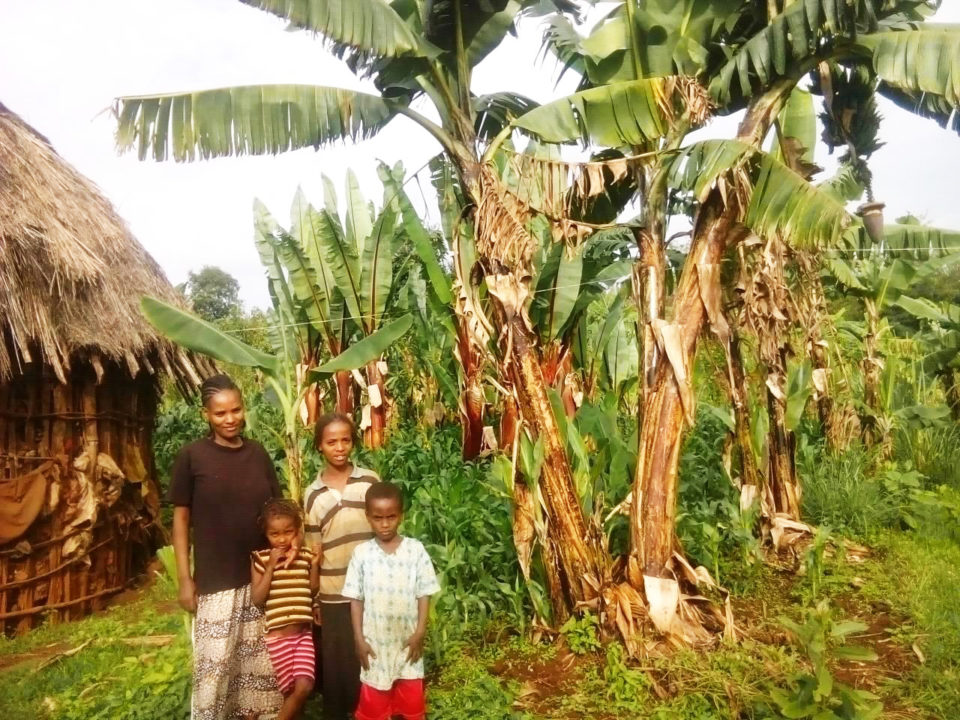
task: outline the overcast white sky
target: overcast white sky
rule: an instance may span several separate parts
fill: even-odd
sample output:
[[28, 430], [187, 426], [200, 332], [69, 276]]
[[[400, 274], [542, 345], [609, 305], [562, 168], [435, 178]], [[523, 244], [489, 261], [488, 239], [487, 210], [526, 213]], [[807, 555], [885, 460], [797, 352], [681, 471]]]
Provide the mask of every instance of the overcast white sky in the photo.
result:
[[[440, 148], [407, 120], [398, 119], [378, 138], [353, 146], [338, 146], [265, 157], [227, 158], [187, 164], [145, 162], [115, 153], [113, 117], [104, 112], [115, 96], [179, 91], [252, 83], [291, 82], [360, 87], [347, 69], [307, 33], [286, 31], [281, 20], [232, 0], [0, 0], [0, 101], [49, 138], [58, 152], [100, 187], [175, 284], [184, 281], [188, 272], [208, 264], [220, 266], [240, 280], [242, 300], [249, 306], [268, 304], [265, 281], [252, 241], [251, 202], [258, 196], [285, 225], [289, 206], [298, 184], [316, 202], [322, 197], [320, 174], [328, 174], [340, 187], [348, 165], [356, 171], [369, 197], [380, 197], [375, 160], [402, 161], [408, 171], [419, 167]], [[960, 137], [884, 103], [883, 139], [887, 144], [874, 156], [875, 196], [888, 204], [887, 218], [910, 211], [939, 226], [960, 228], [957, 174], [960, 163]], [[526, 26], [525, 42], [509, 41], [477, 69], [476, 88], [481, 92], [512, 89], [541, 102], [570, 92], [575, 79], [570, 75], [555, 89], [555, 64], [537, 65], [539, 33], [533, 23]], [[944, 0], [938, 22], [960, 22], [960, 0]], [[716, 121], [704, 135], [730, 136], [730, 119]]]

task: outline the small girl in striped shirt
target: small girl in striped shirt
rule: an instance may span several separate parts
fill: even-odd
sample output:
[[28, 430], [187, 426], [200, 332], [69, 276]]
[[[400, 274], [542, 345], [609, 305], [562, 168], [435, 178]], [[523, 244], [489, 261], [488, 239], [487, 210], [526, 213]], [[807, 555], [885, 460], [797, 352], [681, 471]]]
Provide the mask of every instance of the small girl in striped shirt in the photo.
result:
[[320, 550], [300, 549], [296, 557], [283, 567], [288, 555], [297, 551], [295, 541], [301, 537], [303, 522], [300, 507], [289, 499], [273, 498], [265, 504], [261, 514], [261, 523], [270, 548], [253, 553], [251, 572], [252, 577], [251, 596], [253, 604], [265, 607], [265, 642], [276, 676], [278, 686], [285, 699], [276, 720], [290, 720], [297, 718], [314, 686], [315, 674], [315, 652], [312, 634], [312, 599], [319, 587]]

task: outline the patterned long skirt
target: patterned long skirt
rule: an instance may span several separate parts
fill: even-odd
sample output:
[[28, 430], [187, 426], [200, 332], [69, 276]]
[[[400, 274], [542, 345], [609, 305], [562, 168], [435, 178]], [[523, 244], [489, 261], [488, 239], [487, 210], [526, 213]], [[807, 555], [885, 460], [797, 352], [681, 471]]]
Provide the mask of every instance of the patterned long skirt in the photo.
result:
[[250, 602], [250, 585], [243, 587], [199, 596], [193, 631], [194, 668], [192, 702], [192, 720], [239, 720], [251, 716], [265, 720], [275, 716], [282, 702], [264, 640], [263, 612]]

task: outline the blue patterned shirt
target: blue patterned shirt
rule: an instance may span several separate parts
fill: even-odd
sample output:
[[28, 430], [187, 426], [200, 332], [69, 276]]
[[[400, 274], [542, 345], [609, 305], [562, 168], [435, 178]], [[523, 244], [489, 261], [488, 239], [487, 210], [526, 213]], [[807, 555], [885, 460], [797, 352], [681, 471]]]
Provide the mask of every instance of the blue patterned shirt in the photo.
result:
[[407, 662], [405, 643], [417, 628], [419, 598], [437, 593], [440, 589], [432, 563], [422, 543], [415, 539], [404, 537], [393, 554], [385, 553], [374, 538], [357, 546], [350, 561], [342, 592], [343, 597], [364, 601], [363, 634], [377, 657], [371, 658], [369, 670], [361, 670], [360, 681], [379, 690], [390, 690], [395, 680], [424, 678], [423, 658], [414, 663]]

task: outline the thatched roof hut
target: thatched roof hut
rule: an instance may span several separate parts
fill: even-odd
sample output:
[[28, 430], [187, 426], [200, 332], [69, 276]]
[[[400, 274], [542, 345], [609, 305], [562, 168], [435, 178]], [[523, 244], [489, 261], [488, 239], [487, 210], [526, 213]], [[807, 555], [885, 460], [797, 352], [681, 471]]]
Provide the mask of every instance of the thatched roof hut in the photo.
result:
[[0, 103], [0, 316], [0, 325], [8, 341], [0, 345], [0, 380], [6, 380], [39, 354], [63, 383], [74, 358], [98, 356], [125, 364], [134, 376], [143, 368], [152, 374], [156, 360], [173, 378], [198, 380], [192, 363], [147, 323], [139, 311], [140, 296], [148, 294], [176, 303], [176, 294], [153, 259], [134, 238], [127, 227], [98, 189], [56, 153], [48, 141]]
[[109, 594], [123, 588], [151, 554], [159, 535], [158, 506], [151, 440], [161, 374], [166, 374], [187, 392], [209, 368], [162, 338], [143, 318], [139, 310], [140, 296], [148, 294], [176, 302], [178, 297], [158, 267], [95, 186], [61, 158], [44, 137], [0, 103], [0, 628], [6, 631], [28, 628], [48, 610], [71, 618], [88, 611]]

